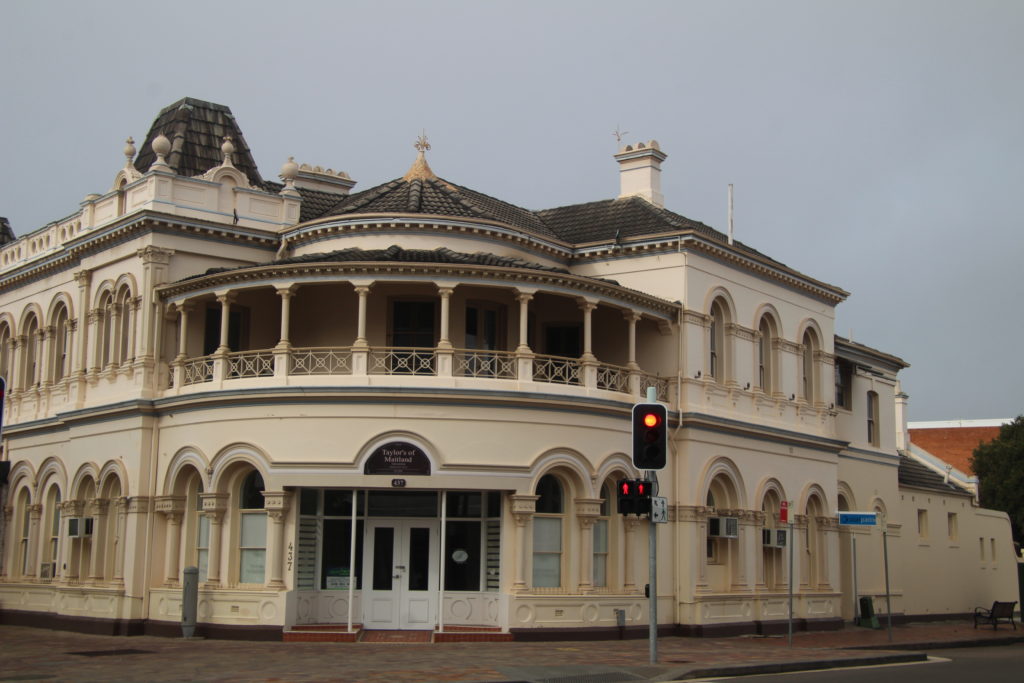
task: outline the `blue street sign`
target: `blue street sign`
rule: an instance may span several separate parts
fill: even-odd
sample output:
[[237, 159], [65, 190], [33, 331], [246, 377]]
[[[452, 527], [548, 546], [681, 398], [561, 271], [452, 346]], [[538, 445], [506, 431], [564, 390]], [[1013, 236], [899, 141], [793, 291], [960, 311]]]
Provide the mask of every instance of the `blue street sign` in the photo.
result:
[[839, 524], [847, 526], [877, 526], [877, 513], [873, 512], [839, 512]]

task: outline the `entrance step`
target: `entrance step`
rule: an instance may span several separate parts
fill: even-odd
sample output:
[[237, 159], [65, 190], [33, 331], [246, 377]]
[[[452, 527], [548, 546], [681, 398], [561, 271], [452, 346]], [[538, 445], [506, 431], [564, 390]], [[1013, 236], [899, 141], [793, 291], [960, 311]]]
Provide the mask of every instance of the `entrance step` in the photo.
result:
[[346, 624], [311, 624], [293, 626], [285, 630], [283, 636], [283, 642], [358, 642], [362, 626], [354, 624], [352, 632], [348, 632]]
[[444, 632], [434, 632], [434, 642], [508, 642], [513, 640], [513, 634], [502, 632], [500, 628], [494, 627], [452, 626], [446, 626]]
[[399, 643], [403, 644], [414, 643], [430, 643], [433, 632], [425, 630], [366, 630], [362, 632], [359, 642], [366, 643]]

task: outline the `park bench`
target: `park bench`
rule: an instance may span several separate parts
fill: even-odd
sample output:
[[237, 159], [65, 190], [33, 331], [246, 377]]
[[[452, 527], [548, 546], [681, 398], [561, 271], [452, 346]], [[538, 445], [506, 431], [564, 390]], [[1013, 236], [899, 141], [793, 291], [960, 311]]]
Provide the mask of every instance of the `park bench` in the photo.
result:
[[1013, 619], [1014, 608], [1018, 602], [1006, 602], [994, 601], [991, 608], [976, 607], [974, 613], [974, 626], [976, 629], [979, 622], [993, 625], [994, 631], [998, 626], [999, 620], [1008, 621], [1016, 630], [1016, 625]]

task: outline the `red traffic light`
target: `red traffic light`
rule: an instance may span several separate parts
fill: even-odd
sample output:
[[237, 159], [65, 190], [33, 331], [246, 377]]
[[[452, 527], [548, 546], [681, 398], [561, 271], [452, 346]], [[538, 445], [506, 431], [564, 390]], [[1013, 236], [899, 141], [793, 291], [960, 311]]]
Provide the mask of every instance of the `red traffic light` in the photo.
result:
[[652, 428], [658, 426], [662, 420], [658, 414], [652, 412], [650, 413], [645, 413], [643, 417], [643, 423], [645, 427]]

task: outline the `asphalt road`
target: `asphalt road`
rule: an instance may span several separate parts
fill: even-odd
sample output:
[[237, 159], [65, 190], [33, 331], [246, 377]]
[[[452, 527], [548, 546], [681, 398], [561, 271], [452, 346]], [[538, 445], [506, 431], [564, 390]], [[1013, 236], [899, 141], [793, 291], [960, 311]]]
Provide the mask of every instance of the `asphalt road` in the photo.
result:
[[880, 683], [913, 683], [919, 681], [930, 683], [965, 683], [977, 681], [981, 683], [1021, 683], [1024, 679], [1024, 643], [1002, 646], [928, 650], [929, 661], [925, 663], [882, 666], [741, 677], [733, 678], [699, 679], [709, 681], [729, 680], [753, 683], [857, 683], [861, 682]]

